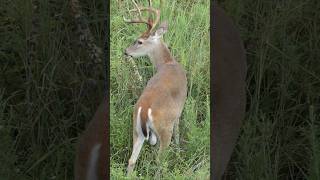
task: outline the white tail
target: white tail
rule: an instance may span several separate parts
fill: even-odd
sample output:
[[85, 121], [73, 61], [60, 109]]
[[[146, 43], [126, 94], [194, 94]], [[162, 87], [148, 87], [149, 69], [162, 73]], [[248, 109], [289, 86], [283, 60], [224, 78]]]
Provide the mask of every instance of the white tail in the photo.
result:
[[238, 31], [237, 31], [230, 18], [228, 18], [222, 10], [215, 3], [213, 15], [214, 20], [213, 45], [213, 92], [213, 119], [213, 140], [212, 138], [213, 146], [213, 161], [212, 163], [214, 180], [220, 180], [226, 168], [237, 140], [240, 130], [242, 120], [245, 114], [246, 96], [245, 92], [246, 64], [246, 57], [244, 48]]
[[[139, 19], [129, 20], [125, 20], [130, 23], [145, 23], [148, 27], [147, 31], [142, 34], [131, 47], [128, 47], [125, 51], [125, 55], [133, 57], [148, 56], [156, 68], [157, 72], [148, 82], [146, 86], [134, 108], [133, 121], [133, 151], [128, 163], [127, 172], [129, 175], [133, 170], [142, 147], [145, 140], [149, 140], [149, 143], [155, 145], [158, 139], [160, 144], [159, 155], [166, 148], [169, 146], [173, 132], [176, 141], [178, 144], [179, 132], [178, 128], [179, 124], [179, 119], [186, 99], [187, 91], [187, 82], [185, 70], [183, 68], [171, 55], [167, 46], [162, 40], [162, 35], [166, 32], [168, 27], [167, 23], [162, 23], [157, 30], [153, 32], [153, 30], [158, 22], [160, 15], [160, 11], [151, 7], [151, 2], [149, 0], [149, 8], [136, 6], [136, 9], [131, 10], [140, 14]], [[150, 15], [148, 20], [142, 19], [140, 11], [148, 11]], [[156, 15], [155, 20], [152, 20], [151, 12]]]
[[107, 122], [108, 120], [107, 101], [104, 101], [99, 107], [96, 112], [93, 118], [80, 138], [78, 144], [75, 165], [75, 180], [103, 180], [108, 179], [107, 174], [107, 158]]

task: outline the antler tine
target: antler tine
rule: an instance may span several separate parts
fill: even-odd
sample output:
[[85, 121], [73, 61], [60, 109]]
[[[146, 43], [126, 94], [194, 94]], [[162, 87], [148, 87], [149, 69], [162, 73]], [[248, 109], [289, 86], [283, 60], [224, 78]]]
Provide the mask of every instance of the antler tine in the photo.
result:
[[146, 20], [144, 20], [139, 17], [140, 18], [130, 19], [132, 20], [124, 18], [123, 19], [124, 21], [128, 23], [144, 23], [148, 25], [149, 26], [150, 25], [148, 21]]
[[[146, 32], [143, 33], [143, 35], [146, 35], [150, 33], [155, 27], [158, 23], [160, 19], [160, 10], [158, 10], [154, 8], [151, 7], [151, 0], [149, 0], [149, 7], [140, 7], [136, 4], [134, 0], [132, 0], [136, 8], [129, 11], [131, 12], [135, 12], [136, 10], [139, 14], [138, 18], [133, 19], [129, 20], [124, 18], [124, 21], [128, 23], [142, 23], [147, 24], [148, 28]], [[147, 11], [149, 12], [149, 16], [148, 20], [142, 18], [141, 11]], [[156, 18], [153, 22], [152, 17], [152, 13], [154, 13], [156, 17]]]
[[[151, 26], [150, 27], [149, 32], [153, 32], [152, 31], [157, 24], [158, 24], [160, 17], [160, 10], [159, 10], [152, 8], [152, 1], [150, 0], [148, 0], [149, 4], [149, 17], [148, 21], [151, 22]], [[151, 13], [153, 12], [156, 16], [156, 17], [155, 21], [152, 21], [152, 17]]]
[[136, 0], [132, 0], [132, 2], [133, 2], [135, 6], [138, 11], [139, 15], [139, 17], [142, 17], [141, 12], [136, 2], [134, 1]]
[[152, 24], [152, 29], [151, 27], [150, 32], [153, 30], [158, 23], [160, 19], [160, 10], [155, 9], [151, 8], [150, 11], [154, 12], [156, 16], [156, 18], [154, 22]]
[[125, 22], [130, 23], [144, 23], [148, 25], [149, 25], [148, 21], [143, 19], [142, 18], [141, 12], [140, 9], [134, 0], [132, 0], [133, 4], [135, 5], [136, 9], [130, 10], [128, 11], [130, 12], [134, 11], [138, 11], [139, 15], [139, 18], [137, 19], [138, 18], [130, 20], [125, 18], [123, 18]]

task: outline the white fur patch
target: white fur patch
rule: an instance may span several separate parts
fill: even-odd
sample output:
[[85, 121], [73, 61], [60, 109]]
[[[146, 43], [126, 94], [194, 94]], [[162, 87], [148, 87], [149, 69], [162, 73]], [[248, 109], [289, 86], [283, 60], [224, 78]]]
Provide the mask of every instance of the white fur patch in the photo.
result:
[[[155, 145], [157, 142], [157, 138], [155, 134], [154, 130], [151, 130], [154, 129], [153, 126], [153, 118], [151, 112], [152, 114], [152, 110], [150, 107], [148, 110], [148, 120], [149, 120], [147, 124], [148, 124], [148, 129], [152, 129], [150, 130], [152, 131], [150, 139], [149, 138], [149, 142], [151, 145]], [[149, 133], [148, 134], [149, 136]]]
[[143, 136], [143, 134], [141, 124], [141, 114], [140, 116], [142, 107], [139, 107], [137, 115], [136, 123], [137, 122], [136, 126], [136, 130], [138, 134], [138, 136]]
[[149, 108], [148, 111], [148, 118], [152, 123], [153, 121], [153, 119], [151, 114], [152, 112], [151, 108]]
[[153, 133], [152, 131], [151, 136], [149, 140], [149, 142], [151, 145], [155, 145], [157, 142], [157, 138], [154, 132]]
[[89, 165], [87, 173], [87, 178], [85, 179], [90, 180], [96, 180], [98, 179], [97, 172], [97, 162], [99, 157], [99, 153], [101, 145], [102, 144], [96, 144], [92, 149], [90, 153]]

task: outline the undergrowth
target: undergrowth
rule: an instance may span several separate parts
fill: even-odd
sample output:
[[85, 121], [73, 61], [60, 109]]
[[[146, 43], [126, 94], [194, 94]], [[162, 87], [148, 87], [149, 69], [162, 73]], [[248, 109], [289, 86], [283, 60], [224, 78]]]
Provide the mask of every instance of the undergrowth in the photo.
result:
[[[173, 55], [180, 64], [186, 69], [188, 82], [188, 96], [180, 122], [180, 127], [181, 151], [172, 143], [169, 149], [168, 156], [165, 161], [161, 163], [161, 167], [158, 167], [155, 161], [158, 149], [158, 147], [151, 146], [145, 143], [139, 156], [133, 176], [128, 179], [138, 177], [142, 179], [153, 179], [156, 171], [161, 168], [161, 179], [204, 179], [208, 177], [210, 164], [209, 160], [210, 140], [210, 119], [209, 98], [210, 100], [209, 77], [210, 42], [209, 39], [209, 1], [203, 0], [201, 1], [164, 1], [161, 11], [161, 20], [167, 20], [169, 25], [168, 31], [164, 36], [164, 40], [170, 48]], [[111, 146], [111, 179], [125, 179], [125, 174], [127, 163], [132, 151], [132, 118], [133, 108], [147, 81], [156, 72], [148, 58], [140, 58], [135, 60], [139, 71], [143, 79], [142, 84], [138, 81], [134, 74], [132, 65], [123, 57], [124, 49], [128, 47], [145, 29], [145, 25], [132, 25], [128, 24], [123, 21], [124, 16], [129, 17], [127, 10], [134, 7], [131, 1], [122, 1], [119, 0], [111, 2], [111, 82], [110, 138]], [[153, 6], [160, 8], [159, 1], [153, 1]], [[147, 1], [137, 1], [138, 3], [147, 5]]]

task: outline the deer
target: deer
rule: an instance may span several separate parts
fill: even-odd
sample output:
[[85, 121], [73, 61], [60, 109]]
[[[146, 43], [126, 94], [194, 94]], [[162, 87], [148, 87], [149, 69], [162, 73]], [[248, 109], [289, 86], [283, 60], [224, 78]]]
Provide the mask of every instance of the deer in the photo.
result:
[[[108, 129], [109, 112], [108, 105], [107, 107], [109, 101], [107, 97], [105, 97], [100, 105], [97, 109], [93, 117], [87, 126], [85, 130], [78, 139], [76, 147], [76, 155], [74, 163], [74, 180], [104, 180], [108, 179], [108, 158], [109, 142], [107, 133]], [[81, 9], [81, 6], [78, 0], [71, 0], [70, 3], [72, 15], [74, 16], [75, 22], [80, 33], [80, 41], [83, 46], [85, 46], [88, 53], [90, 57], [94, 64], [101, 62], [102, 50], [96, 44], [93, 36], [89, 28], [87, 21], [82, 20], [86, 20]]]
[[229, 162], [238, 137], [240, 132], [242, 121], [245, 115], [246, 97], [246, 74], [247, 70], [245, 49], [239, 33], [232, 21], [218, 5], [214, 2], [213, 7], [213, 38], [213, 59], [212, 63], [213, 69], [212, 75], [213, 81], [212, 85], [213, 101], [213, 120], [211, 141], [212, 147], [212, 156], [213, 180], [221, 180]]
[[95, 114], [80, 137], [77, 145], [77, 149], [75, 162], [74, 166], [75, 168], [74, 170], [75, 180], [103, 180], [108, 179], [108, 173], [107, 175], [108, 169], [107, 163], [108, 157], [108, 139], [107, 130], [108, 114], [109, 112], [107, 108], [107, 104], [108, 102], [106, 98], [100, 105], [95, 113]]
[[[130, 11], [139, 13], [138, 18], [128, 20], [124, 18], [124, 21], [128, 23], [147, 24], [147, 30], [140, 35], [135, 42], [124, 51], [124, 55], [129, 58], [136, 58], [146, 56], [150, 59], [153, 65], [156, 69], [156, 73], [151, 77], [134, 107], [133, 114], [133, 148], [126, 171], [128, 175], [132, 173], [143, 145], [144, 141], [148, 141], [150, 145], [155, 145], [159, 140], [159, 145], [158, 158], [170, 144], [173, 135], [176, 144], [179, 144], [179, 121], [187, 96], [187, 81], [186, 72], [182, 66], [175, 59], [171, 54], [165, 42], [163, 42], [162, 37], [168, 30], [168, 25], [167, 21], [162, 22], [156, 30], [154, 30], [160, 19], [160, 10], [151, 7], [151, 1], [149, 0], [149, 7], [142, 7], [135, 4], [136, 8]], [[141, 10], [149, 13], [148, 19], [142, 17]], [[154, 13], [155, 19], [151, 18]]]

